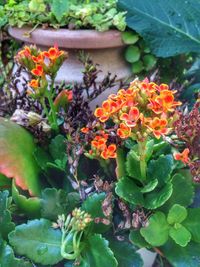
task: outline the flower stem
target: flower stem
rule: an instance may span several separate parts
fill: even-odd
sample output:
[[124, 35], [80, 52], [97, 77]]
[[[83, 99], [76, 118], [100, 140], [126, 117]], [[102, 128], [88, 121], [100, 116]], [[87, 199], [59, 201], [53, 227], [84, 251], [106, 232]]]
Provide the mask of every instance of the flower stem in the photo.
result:
[[142, 142], [138, 142], [139, 149], [140, 159], [140, 168], [141, 176], [142, 180], [146, 180], [147, 165], [146, 162], [146, 141]]

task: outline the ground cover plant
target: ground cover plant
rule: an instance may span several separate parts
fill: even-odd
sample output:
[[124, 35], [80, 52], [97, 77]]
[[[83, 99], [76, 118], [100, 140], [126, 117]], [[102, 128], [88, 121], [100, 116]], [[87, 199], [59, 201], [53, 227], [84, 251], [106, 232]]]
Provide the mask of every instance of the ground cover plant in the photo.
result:
[[[130, 46], [126, 56], [134, 59], [134, 45], [142, 43], [141, 34], [155, 55], [164, 57], [159, 65], [145, 77], [136, 77], [116, 83], [116, 77], [109, 73], [101, 83], [97, 82], [100, 67], [93, 62], [88, 55], [81, 53], [79, 58], [83, 64], [83, 82], [79, 84], [58, 84], [54, 81], [62, 64], [68, 57], [68, 53], [55, 45], [43, 51], [32, 45], [21, 48], [14, 57], [18, 70], [2, 83], [0, 96], [0, 267], [44, 266], [67, 267], [73, 266], [88, 267], [143, 267], [143, 260], [138, 252], [141, 247], [157, 253], [154, 266], [171, 266], [178, 267], [199, 265], [200, 257], [200, 210], [199, 193], [200, 171], [200, 108], [199, 85], [199, 67], [197, 26], [193, 26], [190, 20], [198, 9], [193, 0], [182, 3], [178, 0], [173, 8], [178, 8], [180, 16], [176, 16], [171, 13], [172, 1], [168, 1], [167, 6], [163, 9], [164, 1], [145, 1], [144, 7], [141, 1], [120, 0], [117, 8], [115, 0], [108, 3], [115, 3], [115, 12], [126, 19], [127, 26], [138, 32], [124, 32], [123, 37]], [[34, 16], [33, 27], [41, 20], [40, 15], [49, 10], [47, 17], [53, 16], [56, 27], [67, 18], [65, 8], [69, 11], [69, 6], [63, 7], [61, 1], [53, 1], [48, 3], [44, 1], [10, 1], [5, 5], [9, 13], [14, 8], [26, 5], [25, 16]], [[119, 86], [117, 93], [112, 93], [92, 111], [90, 107], [91, 102], [107, 89]], [[186, 17], [184, 6], [189, 4], [190, 17]], [[87, 1], [86, 6], [94, 8], [96, 2]], [[167, 11], [171, 20], [167, 20], [163, 14]], [[163, 42], [159, 43], [160, 38], [168, 43], [168, 50]], [[164, 36], [166, 27], [172, 35]], [[179, 34], [184, 35], [184, 42], [180, 41]], [[36, 5], [40, 7], [40, 11], [34, 11]], [[158, 4], [160, 13], [154, 12]], [[27, 72], [26, 79], [21, 73]], [[11, 14], [9, 19], [16, 18]], [[171, 45], [172, 40], [177, 46]], [[86, 3], [80, 3], [79, 8]], [[85, 16], [78, 27], [83, 23]], [[109, 25], [114, 24], [108, 20]]]

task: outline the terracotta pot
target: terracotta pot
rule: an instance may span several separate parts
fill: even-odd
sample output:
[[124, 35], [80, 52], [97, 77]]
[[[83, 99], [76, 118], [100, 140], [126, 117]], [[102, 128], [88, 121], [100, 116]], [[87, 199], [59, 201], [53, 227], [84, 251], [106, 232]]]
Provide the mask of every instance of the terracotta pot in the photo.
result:
[[87, 53], [89, 53], [94, 63], [98, 63], [99, 67], [102, 71], [99, 76], [97, 81], [101, 82], [104, 76], [109, 72], [116, 74], [119, 80], [123, 79], [126, 77], [130, 76], [130, 70], [123, 57], [124, 44], [121, 38], [121, 32], [116, 30], [112, 30], [105, 32], [98, 32], [94, 30], [75, 30], [61, 29], [57, 30], [53, 29], [43, 29], [39, 28], [33, 31], [28, 38], [23, 35], [32, 29], [28, 28], [22, 28], [10, 27], [8, 31], [10, 35], [14, 38], [27, 44], [35, 44], [42, 49], [46, 49], [51, 46], [58, 45], [58, 47], [68, 51], [69, 57], [62, 66], [56, 78], [56, 82], [59, 83], [63, 81], [70, 83], [78, 82], [79, 84], [82, 80], [82, 74], [83, 66], [77, 57], [79, 50], [83, 50]]

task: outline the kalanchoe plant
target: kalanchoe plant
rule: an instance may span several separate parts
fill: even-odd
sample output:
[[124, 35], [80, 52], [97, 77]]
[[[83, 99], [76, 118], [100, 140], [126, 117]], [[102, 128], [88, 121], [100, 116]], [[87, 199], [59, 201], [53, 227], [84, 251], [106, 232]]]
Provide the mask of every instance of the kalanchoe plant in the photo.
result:
[[[194, 150], [198, 141], [196, 141], [199, 109], [198, 102], [191, 113], [187, 115], [178, 112], [182, 103], [176, 99], [176, 91], [172, 90], [165, 84], [157, 84], [146, 79], [142, 81], [135, 80], [115, 94], [111, 94], [92, 114], [88, 104], [108, 87], [112, 86], [115, 79], [109, 74], [99, 86], [95, 81], [99, 71], [87, 57], [85, 61], [84, 84], [54, 86], [54, 79], [61, 63], [65, 58], [64, 52], [55, 47], [43, 52], [31, 46], [23, 49], [17, 56], [17, 60], [28, 72], [31, 76], [29, 83], [24, 86], [26, 93], [21, 94], [16, 90], [21, 97], [14, 100], [7, 116], [19, 107], [23, 113], [23, 117], [15, 112], [12, 117], [18, 124], [0, 117], [0, 263], [6, 266], [65, 266], [122, 267], [143, 266], [143, 262], [136, 250], [144, 247], [157, 252], [161, 258], [167, 259], [171, 265], [176, 267], [189, 266], [198, 266], [200, 246], [199, 224], [200, 216], [200, 208], [191, 207], [194, 197], [194, 184], [189, 170], [194, 162], [198, 162], [198, 150]], [[49, 123], [52, 131], [45, 138], [45, 142], [39, 142], [36, 134], [32, 135], [19, 124], [31, 131], [39, 121]], [[190, 129], [186, 126], [190, 123]]]
[[[55, 96], [54, 86], [56, 75], [63, 62], [67, 57], [67, 53], [63, 51], [58, 49], [56, 46], [51, 48], [47, 51], [41, 51], [34, 46], [26, 47], [17, 54], [16, 59], [18, 63], [25, 67], [28, 72], [34, 77], [28, 84], [30, 88], [27, 92], [30, 96], [37, 100], [41, 103], [49, 123], [54, 130], [58, 131], [58, 124], [56, 112], [61, 107], [65, 107], [72, 98], [72, 93], [64, 89], [56, 98], [54, 103], [53, 100]], [[50, 85], [48, 82], [47, 77], [51, 78], [50, 79]], [[48, 101], [48, 106], [46, 105]]]

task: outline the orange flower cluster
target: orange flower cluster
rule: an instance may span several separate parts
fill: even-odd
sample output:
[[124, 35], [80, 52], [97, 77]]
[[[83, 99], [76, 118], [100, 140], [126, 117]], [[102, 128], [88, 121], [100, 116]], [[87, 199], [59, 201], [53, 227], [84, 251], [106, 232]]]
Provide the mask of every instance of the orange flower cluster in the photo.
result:
[[51, 79], [54, 78], [58, 70], [63, 62], [67, 57], [67, 53], [61, 50], [59, 50], [57, 46], [52, 47], [47, 51], [41, 51], [35, 46], [25, 46], [24, 49], [19, 52], [16, 56], [16, 60], [29, 71], [30, 71], [34, 78], [29, 82], [29, 86], [33, 89], [33, 93], [32, 91], [28, 91], [29, 95], [34, 93], [37, 97], [43, 95], [48, 85], [46, 75], [50, 76]]
[[[175, 91], [171, 91], [166, 84], [157, 85], [156, 83], [150, 82], [146, 78], [143, 82], [136, 79], [130, 85], [128, 89], [120, 89], [117, 94], [111, 94], [102, 104], [102, 106], [97, 108], [94, 113], [95, 116], [99, 122], [98, 127], [106, 129], [105, 123], [109, 121], [115, 124], [115, 134], [123, 140], [130, 137], [135, 140], [142, 142], [150, 135], [151, 135], [158, 139], [163, 136], [169, 133], [171, 129], [170, 126], [172, 123], [174, 118], [173, 114], [177, 106], [181, 105], [181, 102], [175, 101], [174, 96]], [[94, 148], [101, 151], [102, 151], [101, 145]], [[93, 149], [95, 139], [94, 139], [91, 144]], [[87, 133], [86, 128], [81, 131]], [[103, 153], [101, 152], [101, 157], [105, 158]], [[97, 137], [101, 140], [101, 136]]]
[[[115, 144], [111, 144], [107, 146], [108, 135], [102, 132], [102, 135], [96, 135], [94, 139], [92, 140], [91, 145], [91, 149], [89, 152], [90, 155], [96, 157], [100, 156], [101, 157], [105, 159], [114, 158], [116, 158], [116, 146]], [[84, 132], [85, 127], [84, 129], [83, 127], [82, 132]]]

